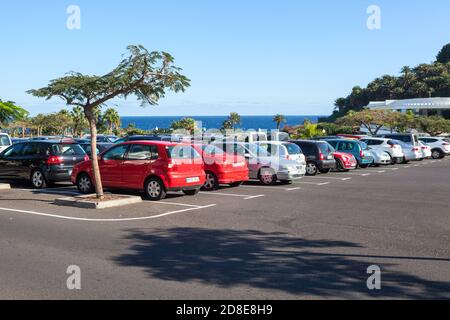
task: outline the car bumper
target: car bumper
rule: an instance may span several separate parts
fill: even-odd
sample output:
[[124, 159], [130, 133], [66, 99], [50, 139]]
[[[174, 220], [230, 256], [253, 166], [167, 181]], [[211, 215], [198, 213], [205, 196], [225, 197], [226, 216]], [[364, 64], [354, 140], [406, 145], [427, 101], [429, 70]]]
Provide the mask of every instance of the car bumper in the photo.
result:
[[[202, 187], [205, 182], [205, 175], [204, 173], [200, 174], [194, 172], [190, 174], [186, 174], [172, 175], [166, 178], [166, 188], [171, 191], [174, 190], [190, 190], [198, 188], [198, 186]], [[187, 179], [194, 178], [195, 178], [198, 177], [198, 181], [188, 182]]]
[[181, 187], [173, 187], [167, 188], [167, 191], [175, 192], [180, 191], [187, 191], [201, 189], [201, 188], [203, 185], [204, 184], [199, 185], [198, 184], [194, 185]]
[[280, 180], [284, 181], [288, 181], [304, 177], [306, 173], [306, 166], [302, 166], [302, 168], [298, 170], [281, 170], [277, 172], [277, 179]]
[[249, 179], [249, 175], [248, 170], [243, 170], [245, 171], [241, 171], [235, 172], [237, 171], [221, 172], [217, 173], [217, 177], [220, 184], [226, 184], [243, 181], [248, 181]]
[[44, 174], [47, 181], [55, 182], [59, 182], [72, 181], [71, 177], [73, 168], [71, 167], [64, 168], [58, 167], [53, 167], [53, 166], [45, 170]]
[[318, 162], [318, 166], [320, 170], [325, 169], [334, 169], [336, 165], [336, 161], [334, 159], [332, 160], [328, 160], [320, 161]]

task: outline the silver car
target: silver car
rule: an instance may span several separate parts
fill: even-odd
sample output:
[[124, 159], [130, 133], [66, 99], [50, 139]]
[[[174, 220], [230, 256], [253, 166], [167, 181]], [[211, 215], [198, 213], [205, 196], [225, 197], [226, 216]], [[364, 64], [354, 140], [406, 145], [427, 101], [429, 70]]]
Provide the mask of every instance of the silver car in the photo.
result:
[[298, 161], [290, 160], [277, 156], [270, 155], [267, 150], [257, 145], [257, 144], [241, 142], [217, 142], [213, 144], [226, 152], [241, 155], [245, 157], [248, 165], [250, 179], [258, 179], [263, 185], [271, 185], [279, 181], [283, 183], [290, 183], [295, 179], [303, 177], [306, 172], [306, 166]]

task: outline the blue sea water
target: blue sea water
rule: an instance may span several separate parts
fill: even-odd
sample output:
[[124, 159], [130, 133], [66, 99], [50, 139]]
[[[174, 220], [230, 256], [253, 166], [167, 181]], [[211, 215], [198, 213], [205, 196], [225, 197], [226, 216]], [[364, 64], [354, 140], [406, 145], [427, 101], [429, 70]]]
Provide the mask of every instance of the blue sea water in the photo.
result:
[[[169, 128], [172, 122], [185, 118], [182, 116], [130, 116], [126, 117], [122, 117], [122, 127], [125, 128], [130, 124], [134, 124], [138, 128], [144, 130], [151, 130], [157, 128]], [[269, 130], [276, 129], [276, 123], [272, 121], [274, 116], [241, 116], [241, 124], [237, 127], [244, 130], [256, 129], [254, 130], [262, 129]], [[219, 129], [222, 127], [222, 123], [227, 119], [227, 116], [191, 116], [197, 121], [201, 122], [203, 128], [210, 129]], [[315, 116], [295, 115], [293, 116], [286, 116], [286, 123], [282, 124], [292, 126], [302, 124], [307, 119], [314, 123], [316, 123], [321, 116]]]

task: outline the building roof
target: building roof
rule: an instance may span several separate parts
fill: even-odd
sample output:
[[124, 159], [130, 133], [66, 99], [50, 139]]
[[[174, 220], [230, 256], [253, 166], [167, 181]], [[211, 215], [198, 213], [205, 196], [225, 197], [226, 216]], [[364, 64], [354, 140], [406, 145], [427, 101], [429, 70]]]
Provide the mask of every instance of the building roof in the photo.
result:
[[379, 101], [377, 102], [370, 102], [367, 107], [370, 109], [382, 109], [395, 110], [422, 109], [450, 109], [450, 98], [420, 98], [416, 99], [394, 100]]

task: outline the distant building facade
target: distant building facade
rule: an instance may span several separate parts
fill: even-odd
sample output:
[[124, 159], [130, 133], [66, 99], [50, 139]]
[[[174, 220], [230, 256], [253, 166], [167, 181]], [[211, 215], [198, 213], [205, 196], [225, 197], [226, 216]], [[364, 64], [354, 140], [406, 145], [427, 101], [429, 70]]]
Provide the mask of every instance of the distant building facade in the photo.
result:
[[408, 110], [412, 110], [423, 115], [427, 115], [430, 111], [434, 111], [439, 115], [441, 115], [443, 110], [450, 110], [450, 98], [419, 98], [417, 99], [393, 100], [388, 100], [380, 102], [370, 102], [367, 108], [374, 110], [392, 110], [396, 111], [405, 112]]

